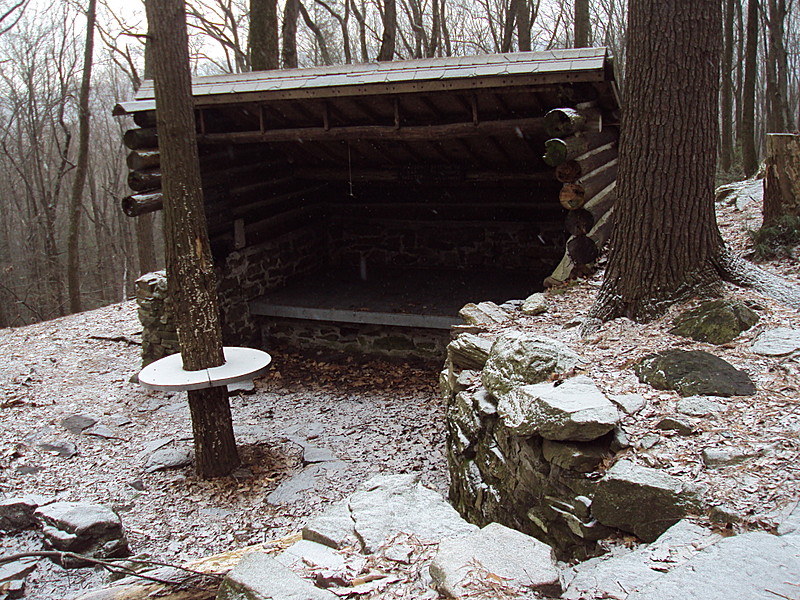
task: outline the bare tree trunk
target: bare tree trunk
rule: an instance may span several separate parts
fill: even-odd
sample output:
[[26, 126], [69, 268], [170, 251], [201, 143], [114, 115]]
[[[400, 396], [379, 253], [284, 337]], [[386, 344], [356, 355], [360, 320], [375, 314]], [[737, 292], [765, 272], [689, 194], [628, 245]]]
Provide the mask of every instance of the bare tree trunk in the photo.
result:
[[575, 48], [589, 47], [590, 43], [590, 23], [589, 0], [575, 0], [574, 31], [575, 40], [574, 45]]
[[282, 28], [283, 48], [283, 69], [298, 68], [297, 45], [297, 26], [299, 14], [299, 4], [300, 0], [287, 0], [284, 9], [284, 16]]
[[[183, 0], [147, 0], [146, 7], [148, 21], [152, 35], [158, 127], [163, 177], [165, 227], [167, 234], [167, 273], [170, 297], [177, 308], [177, 327], [184, 370], [199, 370], [221, 365], [224, 360], [215, 278], [205, 219], [195, 128], [184, 4]], [[222, 386], [188, 392], [194, 437], [196, 467], [198, 475], [205, 478], [228, 475], [239, 464], [226, 388]]]
[[250, 66], [252, 70], [270, 70], [279, 68], [278, 25], [277, 4], [276, 0], [250, 0], [250, 25], [249, 34]]
[[69, 215], [67, 254], [67, 276], [70, 313], [81, 312], [80, 258], [80, 224], [83, 207], [83, 193], [88, 168], [90, 127], [89, 100], [93, 55], [96, 8], [96, 0], [89, 0], [87, 11], [87, 27], [82, 78], [79, 96], [78, 124], [79, 128], [78, 141], [78, 154], [72, 190]]
[[518, 47], [519, 51], [531, 51], [531, 16], [528, 0], [520, 0], [517, 5], [517, 27]]
[[731, 170], [733, 161], [733, 124], [732, 120], [733, 88], [732, 84], [733, 52], [733, 40], [734, 4], [735, 0], [725, 0], [725, 7], [723, 27], [723, 50], [721, 74], [720, 104], [721, 118], [721, 131], [720, 164], [721, 170], [727, 172]]
[[397, 26], [396, 9], [396, 0], [384, 0], [383, 15], [382, 14], [383, 28], [383, 32], [381, 44], [377, 59], [379, 61], [389, 61], [393, 60], [395, 51]]
[[747, 34], [745, 52], [744, 78], [742, 94], [742, 147], [743, 171], [748, 178], [758, 171], [758, 158], [755, 137], [755, 98], [758, 40], [758, 0], [748, 0], [747, 21]]
[[[617, 188], [617, 219], [606, 275], [591, 316], [602, 321], [621, 316], [645, 322], [663, 313], [671, 304], [696, 294], [720, 292], [722, 279], [716, 267], [723, 246], [714, 213], [714, 184], [718, 135], [718, 103], [719, 61], [721, 53], [721, 3], [716, 0], [631, 0], [629, 7], [627, 74]], [[643, 152], [643, 148], [681, 148], [681, 152]], [[653, 98], [658, 98], [658, 108], [654, 111]], [[667, 70], [661, 68], [665, 63], [672, 66]]]
[[766, 37], [767, 45], [767, 56], [766, 68], [768, 79], [768, 97], [770, 132], [777, 133], [788, 131], [793, 128], [792, 117], [788, 100], [788, 60], [785, 41], [785, 24], [787, 13], [786, 0], [768, 0], [767, 15], [767, 23], [768, 29]]

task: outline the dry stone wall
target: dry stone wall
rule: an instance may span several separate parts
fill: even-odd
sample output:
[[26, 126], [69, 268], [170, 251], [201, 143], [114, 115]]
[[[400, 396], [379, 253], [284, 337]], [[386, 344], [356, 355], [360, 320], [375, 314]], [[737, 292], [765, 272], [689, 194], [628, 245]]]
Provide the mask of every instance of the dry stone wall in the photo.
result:
[[142, 275], [136, 282], [136, 295], [139, 319], [143, 327], [142, 340], [142, 367], [163, 357], [180, 351], [176, 329], [171, 304], [168, 297], [166, 273], [162, 270]]
[[613, 533], [615, 527], [633, 533], [650, 542], [687, 514], [700, 510], [695, 490], [682, 481], [657, 470], [637, 465], [618, 457], [612, 470], [606, 468], [628, 444], [624, 430], [618, 425], [623, 413], [641, 408], [644, 400], [634, 395], [608, 399], [588, 376], [573, 373], [581, 368], [581, 358], [557, 340], [511, 330], [494, 339], [469, 333], [460, 334], [448, 347], [448, 360], [439, 382], [447, 405], [448, 460], [451, 479], [450, 500], [464, 518], [482, 527], [494, 521], [533, 536], [551, 545], [561, 560], [588, 558], [598, 552], [597, 542]]

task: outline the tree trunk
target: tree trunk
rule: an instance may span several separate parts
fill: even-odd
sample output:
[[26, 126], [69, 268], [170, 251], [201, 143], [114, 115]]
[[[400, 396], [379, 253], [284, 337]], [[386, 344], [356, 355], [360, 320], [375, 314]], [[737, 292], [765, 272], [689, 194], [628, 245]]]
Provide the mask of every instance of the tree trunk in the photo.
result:
[[800, 216], [800, 134], [768, 134], [766, 144], [766, 176], [764, 180], [763, 213], [763, 221], [765, 226], [773, 224], [782, 216]]
[[[146, 11], [152, 35], [157, 113], [162, 169], [164, 176], [164, 207], [167, 273], [170, 299], [183, 310], [177, 313], [177, 328], [184, 368], [188, 370], [199, 370], [221, 365], [224, 360], [215, 278], [204, 213], [190, 76], [187, 33], [183, 0], [146, 0]], [[196, 466], [199, 477], [226, 476], [239, 465], [226, 389], [219, 387], [189, 392], [189, 401], [193, 424]]]
[[89, 101], [93, 55], [96, 8], [96, 0], [89, 0], [87, 11], [87, 27], [82, 78], [79, 94], [78, 125], [79, 129], [78, 140], [78, 154], [71, 196], [69, 215], [67, 253], [67, 270], [69, 305], [71, 313], [81, 312], [80, 257], [80, 225], [83, 208], [83, 193], [88, 168], [90, 123]]
[[590, 44], [590, 23], [589, 0], [575, 0], [574, 11], [574, 36], [575, 40], [574, 47], [579, 48], [588, 47]]
[[299, 0], [287, 0], [284, 9], [284, 16], [282, 28], [283, 48], [282, 52], [283, 58], [283, 69], [298, 68], [297, 45], [297, 28], [299, 13]]
[[767, 38], [768, 48], [767, 73], [770, 79], [769, 105], [770, 109], [772, 126], [770, 132], [780, 133], [791, 130], [794, 126], [788, 100], [788, 60], [785, 41], [785, 24], [787, 13], [786, 0], [768, 0], [768, 34]]
[[517, 25], [518, 51], [531, 51], [532, 47], [531, 38], [531, 20], [528, 0], [521, 0], [517, 6]]
[[397, 25], [396, 12], [396, 0], [384, 0], [383, 21], [383, 34], [380, 49], [377, 58], [378, 61], [389, 61], [393, 60], [395, 50]]
[[[606, 276], [590, 316], [602, 320], [623, 316], [643, 322], [661, 315], [671, 304], [696, 294], [720, 292], [722, 281], [715, 264], [723, 246], [716, 223], [714, 208], [714, 185], [718, 131], [717, 91], [721, 45], [721, 4], [716, 0], [631, 0], [629, 7], [627, 77], [617, 185], [616, 223]], [[657, 111], [652, 99], [658, 98]]]
[[250, 27], [249, 32], [250, 66], [252, 70], [270, 70], [279, 68], [278, 26], [277, 5], [276, 0], [250, 0]]
[[744, 78], [742, 94], [742, 157], [744, 174], [748, 177], [754, 176], [758, 169], [758, 160], [755, 137], [755, 95], [758, 41], [758, 0], [748, 0], [747, 21], [746, 32], [747, 30], [745, 53]]
[[733, 44], [734, 4], [735, 0], [725, 0], [725, 7], [723, 29], [723, 49], [720, 96], [721, 126], [720, 167], [722, 171], [727, 172], [731, 171], [733, 160], [733, 116], [732, 112], [733, 98], [732, 74], [733, 64]]

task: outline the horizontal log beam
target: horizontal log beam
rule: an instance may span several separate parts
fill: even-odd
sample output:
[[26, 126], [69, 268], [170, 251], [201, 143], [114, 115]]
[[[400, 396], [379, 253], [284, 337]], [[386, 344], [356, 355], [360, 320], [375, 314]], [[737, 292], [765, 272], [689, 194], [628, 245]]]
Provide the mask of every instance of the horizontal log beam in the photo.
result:
[[557, 180], [563, 183], [572, 183], [601, 166], [617, 158], [618, 154], [617, 143], [613, 142], [603, 145], [573, 159], [565, 162], [557, 166], [555, 170], [555, 175]]
[[581, 208], [590, 200], [616, 180], [617, 172], [617, 158], [600, 167], [574, 183], [564, 183], [559, 196], [559, 201], [563, 207], [572, 210]]
[[438, 170], [434, 167], [419, 169], [388, 168], [384, 169], [361, 169], [353, 170], [338, 168], [305, 168], [301, 167], [296, 169], [295, 174], [300, 179], [320, 181], [341, 181], [359, 183], [394, 183], [398, 182], [411, 183], [434, 183], [443, 182], [447, 183], [468, 182], [555, 182], [554, 175], [548, 171], [533, 171], [525, 172], [503, 171], [475, 171], [450, 168], [446, 167]]
[[324, 128], [325, 127], [311, 127], [223, 133], [198, 135], [198, 142], [205, 143], [301, 142], [358, 140], [363, 141], [403, 141], [408, 142], [503, 135], [526, 136], [544, 136], [544, 117], [535, 118], [489, 121], [476, 124], [472, 122], [434, 125], [400, 127], [377, 125], [367, 125]]
[[545, 163], [552, 167], [557, 167], [568, 160], [572, 160], [596, 148], [617, 140], [619, 134], [617, 128], [606, 128], [602, 132], [592, 133], [579, 133], [563, 138], [553, 138], [545, 141], [545, 153], [542, 157]]

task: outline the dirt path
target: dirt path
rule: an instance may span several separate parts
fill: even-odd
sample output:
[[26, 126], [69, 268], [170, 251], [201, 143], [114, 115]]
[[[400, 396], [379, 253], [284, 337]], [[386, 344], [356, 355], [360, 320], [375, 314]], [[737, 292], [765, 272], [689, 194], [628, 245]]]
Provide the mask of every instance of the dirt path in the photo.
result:
[[[380, 362], [340, 364], [307, 361], [297, 355], [276, 355], [272, 371], [258, 381], [255, 393], [231, 397], [236, 433], [244, 464], [237, 476], [211, 481], [198, 480], [190, 467], [162, 472], [145, 473], [144, 464], [154, 448], [191, 448], [191, 429], [184, 395], [146, 391], [129, 381], [137, 368], [139, 347], [128, 342], [138, 340], [139, 325], [131, 302], [24, 328], [0, 331], [4, 358], [0, 364], [1, 403], [5, 434], [0, 441], [0, 490], [7, 497], [34, 493], [63, 500], [97, 502], [113, 506], [123, 518], [133, 552], [165, 561], [180, 562], [283, 536], [300, 529], [309, 515], [352, 492], [357, 484], [376, 472], [420, 472], [425, 483], [446, 493], [443, 408], [435, 390], [436, 372]], [[66, 574], [45, 563], [29, 578], [27, 599], [66, 598], [100, 579], [89, 569]], [[66, 431], [60, 421], [77, 414], [94, 417], [99, 424], [79, 435]], [[4, 554], [40, 544], [34, 535], [2, 539], [0, 551]], [[39, 444], [65, 445], [74, 444], [77, 454], [69, 459], [42, 448]], [[267, 497], [280, 486], [278, 497]], [[94, 431], [114, 438], [96, 437]]]

